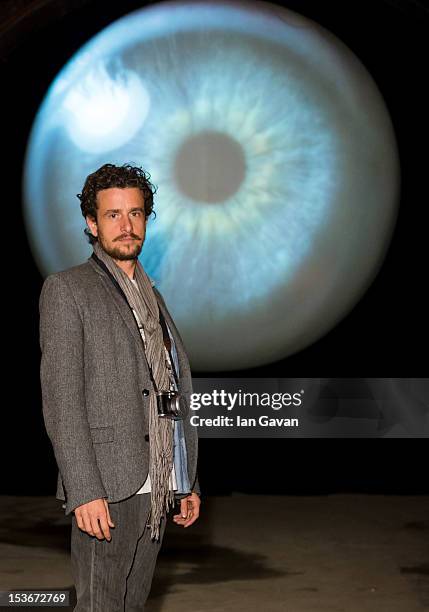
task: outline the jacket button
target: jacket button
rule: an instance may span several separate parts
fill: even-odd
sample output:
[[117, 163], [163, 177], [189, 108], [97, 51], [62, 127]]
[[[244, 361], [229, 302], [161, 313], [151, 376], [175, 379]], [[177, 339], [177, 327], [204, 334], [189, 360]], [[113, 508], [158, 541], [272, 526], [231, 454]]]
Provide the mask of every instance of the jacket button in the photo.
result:
[[145, 441], [149, 441], [149, 434], [145, 434], [144, 437]]
[[144, 389], [143, 388], [142, 393], [144, 396], [148, 396], [149, 395], [149, 391], [148, 389]]

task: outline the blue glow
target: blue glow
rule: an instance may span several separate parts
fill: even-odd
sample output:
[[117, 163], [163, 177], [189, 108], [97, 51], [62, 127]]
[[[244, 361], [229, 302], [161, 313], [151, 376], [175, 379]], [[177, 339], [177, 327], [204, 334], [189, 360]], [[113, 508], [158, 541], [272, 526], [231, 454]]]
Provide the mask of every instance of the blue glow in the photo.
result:
[[354, 306], [382, 262], [396, 219], [399, 169], [395, 140], [389, 116], [377, 88], [361, 63], [338, 39], [315, 23], [280, 7], [262, 3], [168, 3], [153, 5], [125, 16], [95, 36], [69, 61], [52, 84], [37, 114], [29, 141], [24, 174], [25, 217], [32, 250], [43, 274], [81, 263], [92, 251], [83, 233], [85, 225], [76, 196], [88, 174], [104, 163], [136, 163], [149, 171], [159, 190], [155, 198], [156, 221], [150, 221], [141, 259], [149, 275], [155, 279], [180, 327], [195, 370], [227, 370], [267, 363], [301, 349], [323, 335]]

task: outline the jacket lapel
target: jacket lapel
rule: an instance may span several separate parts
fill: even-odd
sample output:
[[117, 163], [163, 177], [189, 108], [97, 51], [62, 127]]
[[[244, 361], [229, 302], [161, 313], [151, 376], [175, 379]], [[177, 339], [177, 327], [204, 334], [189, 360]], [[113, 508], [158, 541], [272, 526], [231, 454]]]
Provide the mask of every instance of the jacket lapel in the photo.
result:
[[91, 256], [88, 261], [91, 266], [101, 277], [104, 285], [111, 296], [120, 314], [135, 340], [140, 347], [142, 341], [134, 315], [131, 309], [114, 285], [111, 278], [108, 273], [101, 268]]

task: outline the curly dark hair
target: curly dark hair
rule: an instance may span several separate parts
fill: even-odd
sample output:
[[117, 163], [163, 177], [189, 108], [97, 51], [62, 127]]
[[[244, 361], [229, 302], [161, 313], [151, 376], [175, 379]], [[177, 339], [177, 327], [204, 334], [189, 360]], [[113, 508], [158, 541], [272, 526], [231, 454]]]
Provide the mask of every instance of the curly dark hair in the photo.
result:
[[[119, 188], [134, 187], [138, 187], [142, 192], [144, 199], [145, 217], [148, 218], [153, 211], [155, 216], [157, 215], [153, 209], [153, 195], [157, 192], [157, 187], [150, 182], [150, 174], [144, 171], [141, 167], [128, 164], [117, 166], [113, 164], [107, 163], [91, 174], [86, 178], [82, 192], [76, 195], [81, 202], [80, 206], [84, 219], [88, 215], [96, 219], [97, 217], [97, 193], [102, 190], [115, 187]], [[98, 238], [92, 234], [87, 226], [84, 231], [90, 243], [93, 244], [98, 241]]]

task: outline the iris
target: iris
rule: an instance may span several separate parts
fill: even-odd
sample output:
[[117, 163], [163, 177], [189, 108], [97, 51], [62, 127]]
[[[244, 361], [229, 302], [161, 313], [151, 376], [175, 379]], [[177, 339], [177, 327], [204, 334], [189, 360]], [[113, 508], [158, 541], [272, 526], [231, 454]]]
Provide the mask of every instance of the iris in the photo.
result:
[[397, 215], [399, 172], [398, 154], [391, 121], [379, 91], [363, 65], [343, 43], [319, 25], [291, 11], [263, 3], [184, 3], [154, 5], [127, 15], [95, 36], [70, 60], [53, 82], [36, 116], [27, 149], [24, 180], [26, 224], [34, 256], [43, 274], [80, 263], [92, 252], [83, 233], [84, 224], [75, 195], [81, 190], [85, 177], [104, 163], [136, 163], [149, 171], [159, 188], [155, 200], [157, 219], [149, 221], [146, 241], [140, 257], [149, 275], [155, 279], [181, 331], [194, 371], [239, 369], [267, 364], [298, 351], [324, 335], [353, 308], [373, 279], [383, 261]]

